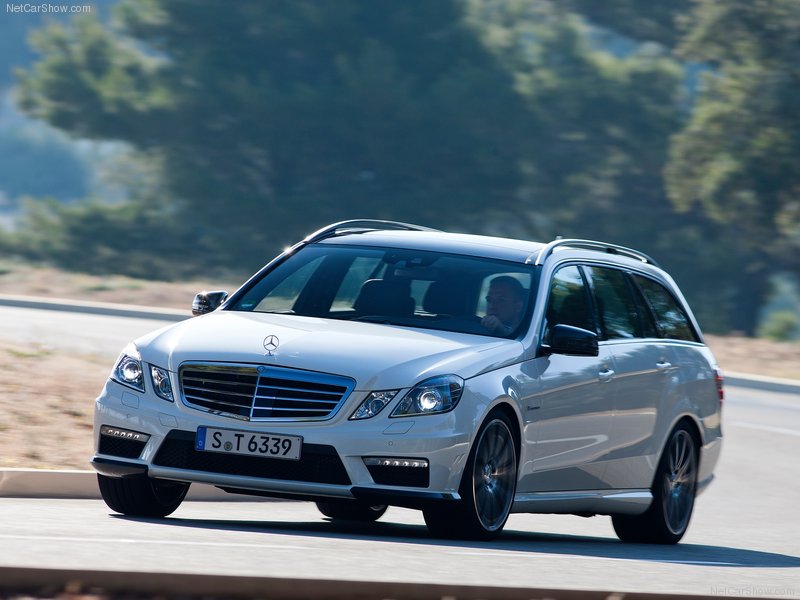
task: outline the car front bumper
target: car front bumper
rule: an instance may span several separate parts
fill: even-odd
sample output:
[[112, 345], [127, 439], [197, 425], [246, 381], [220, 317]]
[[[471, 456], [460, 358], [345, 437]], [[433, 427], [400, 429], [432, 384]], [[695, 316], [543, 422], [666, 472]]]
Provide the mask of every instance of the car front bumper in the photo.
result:
[[[147, 393], [139, 393], [110, 380], [96, 401], [95, 420], [95, 455], [91, 463], [100, 474], [116, 477], [145, 476], [164, 479], [211, 484], [231, 492], [305, 499], [354, 498], [376, 503], [418, 507], [430, 502], [457, 500], [461, 475], [468, 451], [473, 422], [468, 416], [459, 417], [459, 411], [413, 418], [388, 418], [388, 410], [370, 419], [351, 421], [347, 418], [364, 396], [355, 391], [349, 402], [330, 420], [309, 422], [254, 422], [230, 418], [190, 408], [179, 401], [169, 402]], [[194, 448], [194, 437], [199, 426], [233, 429], [247, 432], [302, 436], [303, 450], [299, 461], [199, 451]], [[427, 461], [426, 477], [402, 464], [414, 459]], [[366, 465], [364, 458], [392, 459], [398, 466], [377, 467]]]

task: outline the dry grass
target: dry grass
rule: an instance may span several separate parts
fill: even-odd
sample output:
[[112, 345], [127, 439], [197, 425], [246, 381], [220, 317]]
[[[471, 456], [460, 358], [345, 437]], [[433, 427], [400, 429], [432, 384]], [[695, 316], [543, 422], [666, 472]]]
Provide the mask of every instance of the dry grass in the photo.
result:
[[234, 291], [244, 282], [244, 278], [231, 277], [229, 281], [151, 282], [118, 275], [102, 277], [62, 271], [47, 267], [39, 267], [7, 261], [0, 261], [0, 294], [43, 296], [50, 298], [61, 298], [185, 309], [190, 308], [194, 296], [198, 291], [214, 289], [225, 289], [230, 292]]
[[[92, 421], [95, 397], [99, 393], [112, 366], [106, 358], [55, 353], [45, 347], [33, 348], [0, 338], [0, 361], [3, 365], [3, 375], [0, 379], [0, 468], [42, 468], [85, 469], [92, 454]], [[0, 293], [45, 296], [180, 308], [188, 308], [195, 292], [204, 289], [235, 289], [239, 283], [201, 282], [176, 283], [146, 282], [124, 277], [98, 277], [66, 273], [52, 269], [0, 263]], [[708, 342], [723, 370], [800, 379], [800, 344], [775, 342], [737, 337], [708, 336]]]
[[726, 371], [800, 380], [800, 342], [778, 342], [762, 339], [757, 339], [732, 336], [717, 336], [707, 335], [706, 340], [722, 369]]
[[87, 468], [92, 454], [92, 433], [93, 399], [99, 392], [111, 368], [107, 360], [86, 356], [74, 356], [51, 352], [45, 349], [31, 351], [29, 346], [22, 347], [0, 340], [0, 360], [3, 364], [4, 375], [0, 380], [0, 468]]

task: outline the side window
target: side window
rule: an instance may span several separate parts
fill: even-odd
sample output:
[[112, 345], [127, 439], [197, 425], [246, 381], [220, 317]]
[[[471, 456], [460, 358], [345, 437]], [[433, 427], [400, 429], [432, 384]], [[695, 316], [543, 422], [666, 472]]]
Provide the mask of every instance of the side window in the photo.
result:
[[652, 311], [649, 306], [640, 289], [633, 280], [631, 274], [628, 274], [628, 282], [634, 297], [637, 311], [639, 315], [639, 322], [641, 329], [642, 337], [647, 338], [659, 338], [660, 334]]
[[617, 269], [597, 267], [585, 267], [586, 273], [591, 282], [596, 306], [601, 339], [622, 339], [640, 337], [639, 324], [639, 317], [635, 302], [623, 271]]
[[634, 276], [635, 281], [655, 314], [658, 328], [662, 337], [673, 339], [689, 341], [699, 341], [684, 311], [670, 292], [658, 282], [643, 276]]
[[579, 268], [573, 265], [562, 268], [555, 273], [551, 282], [546, 312], [545, 334], [542, 341], [546, 344], [550, 342], [550, 332], [553, 326], [557, 324], [570, 325], [591, 331], [595, 331], [588, 294]]

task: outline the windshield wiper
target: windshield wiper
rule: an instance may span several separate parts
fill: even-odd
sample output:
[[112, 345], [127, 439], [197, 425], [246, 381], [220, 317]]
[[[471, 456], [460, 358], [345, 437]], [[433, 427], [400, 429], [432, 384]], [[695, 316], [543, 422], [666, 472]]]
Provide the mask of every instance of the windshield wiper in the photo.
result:
[[381, 324], [391, 324], [400, 325], [400, 323], [395, 322], [390, 318], [386, 316], [376, 315], [364, 315], [350, 320], [365, 322]]
[[350, 320], [393, 325], [427, 328], [433, 322], [449, 321], [455, 319], [450, 315], [446, 315], [433, 315], [422, 318], [418, 316], [397, 316], [393, 317], [385, 315], [364, 315], [359, 317], [355, 317]]

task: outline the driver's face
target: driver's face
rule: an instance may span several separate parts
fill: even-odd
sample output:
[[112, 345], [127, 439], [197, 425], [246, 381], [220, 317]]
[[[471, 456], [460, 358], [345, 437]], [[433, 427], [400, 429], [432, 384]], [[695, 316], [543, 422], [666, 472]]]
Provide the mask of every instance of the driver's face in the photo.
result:
[[505, 324], [511, 324], [517, 319], [522, 308], [522, 301], [509, 286], [501, 284], [492, 284], [486, 296], [487, 306], [487, 315], [491, 315], [495, 316]]

